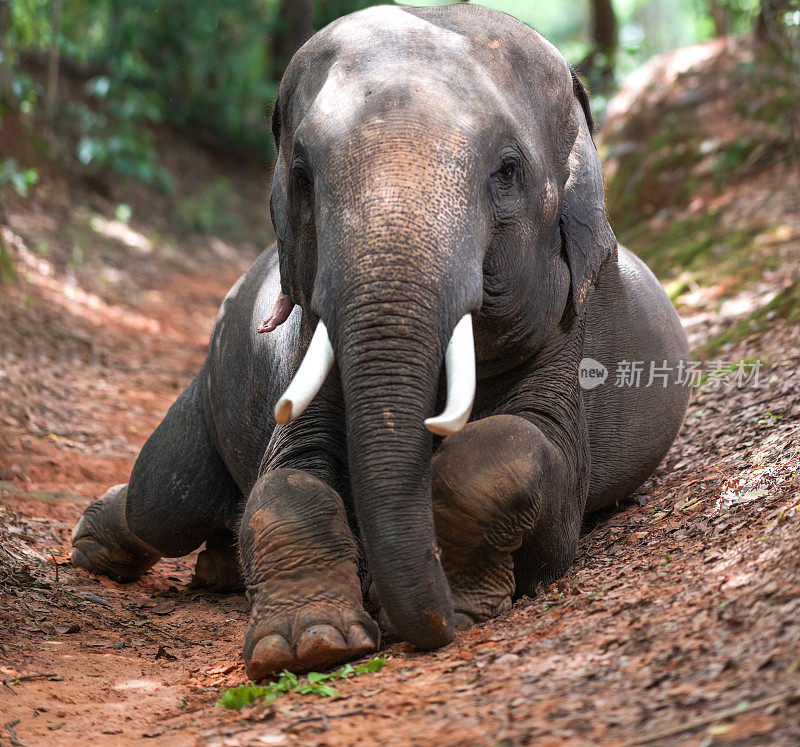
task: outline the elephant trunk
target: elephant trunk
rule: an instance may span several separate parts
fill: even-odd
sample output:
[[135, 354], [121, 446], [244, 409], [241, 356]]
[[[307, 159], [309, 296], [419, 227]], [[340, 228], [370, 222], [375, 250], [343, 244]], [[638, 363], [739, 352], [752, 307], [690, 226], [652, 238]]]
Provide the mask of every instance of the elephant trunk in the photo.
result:
[[430, 478], [431, 438], [423, 422], [433, 413], [444, 349], [447, 342], [430, 321], [432, 314], [410, 313], [400, 305], [381, 303], [378, 308], [356, 303], [357, 308], [343, 316], [336, 345], [346, 408], [350, 478], [360, 530], [368, 562], [382, 604], [397, 633], [418, 648], [431, 649], [448, 643], [454, 636], [453, 611], [447, 581], [439, 560], [432, 515]]
[[[423, 137], [417, 127], [407, 127], [402, 118], [387, 118], [376, 129], [369, 123], [347, 143], [359, 143], [357, 152], [343, 144], [334, 183], [318, 173], [314, 191], [317, 245], [313, 290], [309, 305], [330, 337], [329, 350], [320, 348], [318, 375], [309, 381], [321, 382], [333, 351], [339, 368], [345, 405], [350, 483], [363, 546], [380, 601], [396, 632], [415, 646], [428, 650], [448, 643], [454, 637], [454, 615], [448, 584], [438, 556], [431, 501], [432, 438], [425, 426], [442, 436], [461, 428], [469, 414], [474, 388], [474, 351], [465, 356], [459, 352], [471, 347], [471, 321], [458, 322], [482, 303], [482, 250], [490, 236], [473, 205], [480, 197], [469, 178], [470, 150], [462, 137]], [[446, 356], [450, 394], [444, 413], [434, 418], [442, 364]], [[294, 399], [280, 414], [295, 417]], [[456, 374], [463, 361], [467, 382]], [[457, 344], [444, 355], [453, 336]], [[300, 390], [297, 402], [309, 394]], [[387, 148], [388, 126], [392, 148]]]

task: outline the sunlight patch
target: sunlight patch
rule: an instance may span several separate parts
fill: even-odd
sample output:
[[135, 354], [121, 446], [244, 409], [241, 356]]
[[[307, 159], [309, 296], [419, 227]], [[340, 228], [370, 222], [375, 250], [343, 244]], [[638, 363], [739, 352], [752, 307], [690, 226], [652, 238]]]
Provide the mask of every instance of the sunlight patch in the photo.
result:
[[161, 683], [154, 680], [140, 679], [133, 679], [118, 683], [113, 686], [113, 690], [135, 690], [147, 692], [153, 692], [164, 687]]
[[93, 215], [89, 222], [91, 227], [95, 232], [124, 244], [129, 247], [135, 249], [144, 254], [151, 254], [154, 248], [152, 243], [147, 237], [131, 228], [124, 222], [117, 220], [110, 220], [98, 215]]

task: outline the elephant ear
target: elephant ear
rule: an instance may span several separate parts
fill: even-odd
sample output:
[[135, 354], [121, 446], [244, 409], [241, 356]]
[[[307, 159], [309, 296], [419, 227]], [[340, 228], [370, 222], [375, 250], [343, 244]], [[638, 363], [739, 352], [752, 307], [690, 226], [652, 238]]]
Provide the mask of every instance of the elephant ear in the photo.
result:
[[278, 100], [275, 104], [271, 120], [275, 146], [277, 152], [270, 195], [270, 213], [278, 244], [278, 248], [281, 288], [282, 292], [291, 296], [291, 290], [289, 265], [291, 256], [294, 251], [294, 236], [292, 232], [288, 216], [287, 204], [285, 167], [281, 151], [281, 108]]
[[593, 123], [587, 93], [574, 71], [572, 71], [574, 100], [571, 115], [578, 120], [578, 133], [568, 158], [569, 175], [566, 184], [560, 219], [562, 239], [570, 271], [573, 306], [578, 317], [583, 313], [589, 292], [605, 262], [617, 255], [617, 240], [611, 228], [606, 214], [603, 175], [599, 157], [592, 139]]

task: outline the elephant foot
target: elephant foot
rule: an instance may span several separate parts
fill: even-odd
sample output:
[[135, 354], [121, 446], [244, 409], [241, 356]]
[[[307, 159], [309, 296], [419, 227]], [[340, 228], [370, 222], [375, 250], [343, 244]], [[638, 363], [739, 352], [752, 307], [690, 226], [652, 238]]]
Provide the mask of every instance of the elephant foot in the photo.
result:
[[362, 657], [376, 650], [380, 641], [376, 624], [366, 613], [343, 601], [333, 603], [320, 600], [321, 594], [316, 594], [318, 601], [303, 604], [288, 609], [284, 603], [277, 609], [271, 596], [256, 593], [252, 597], [252, 610], [244, 647], [244, 655], [248, 676], [257, 681], [286, 669], [296, 673], [303, 673], [313, 670], [326, 669], [353, 659]]
[[195, 588], [205, 588], [220, 592], [231, 591], [242, 591], [245, 586], [236, 552], [234, 537], [230, 532], [224, 532], [212, 536], [207, 540], [205, 549], [199, 553], [190, 587]]
[[525, 532], [534, 526], [538, 517], [538, 503], [532, 495], [537, 469], [529, 430], [533, 428], [527, 421], [514, 416], [500, 415], [469, 423], [462, 431], [445, 439], [432, 459], [432, 489], [434, 520], [444, 568], [453, 598], [456, 628], [463, 629], [510, 610], [515, 587], [513, 552], [520, 547]]
[[251, 606], [251, 613], [243, 651], [248, 675], [255, 681], [287, 669], [297, 673], [328, 668], [375, 651], [379, 643], [379, 632], [376, 624], [364, 609], [357, 569], [357, 551], [340, 496], [320, 480], [300, 471], [281, 469], [264, 474], [257, 482], [246, 505], [239, 536], [240, 555]]
[[127, 494], [127, 483], [111, 487], [100, 499], [86, 509], [73, 530], [72, 539], [72, 564], [95, 573], [103, 574], [118, 582], [128, 582], [139, 578], [161, 557], [159, 553], [137, 538], [128, 528], [125, 517], [125, 505]]

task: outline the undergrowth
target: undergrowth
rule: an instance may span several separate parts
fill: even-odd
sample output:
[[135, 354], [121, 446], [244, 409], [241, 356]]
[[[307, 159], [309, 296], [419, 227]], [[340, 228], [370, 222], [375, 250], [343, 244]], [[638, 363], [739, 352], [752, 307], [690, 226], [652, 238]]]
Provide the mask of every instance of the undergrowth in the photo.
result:
[[727, 345], [736, 344], [755, 334], [761, 334], [777, 319], [785, 320], [789, 324], [800, 324], [800, 278], [797, 278], [770, 301], [739, 321], [726, 331], [713, 338], [697, 351], [698, 357], [707, 358], [715, 354]]
[[295, 693], [303, 695], [312, 694], [321, 697], [337, 697], [341, 695], [328, 683], [341, 679], [346, 679], [367, 673], [376, 672], [385, 666], [385, 659], [377, 657], [365, 663], [357, 665], [347, 664], [334, 672], [328, 673], [310, 672], [304, 679], [284, 669], [278, 680], [259, 686], [251, 684], [225, 689], [216, 703], [216, 707], [223, 707], [230, 710], [239, 710], [258, 701], [269, 703], [284, 694]]

